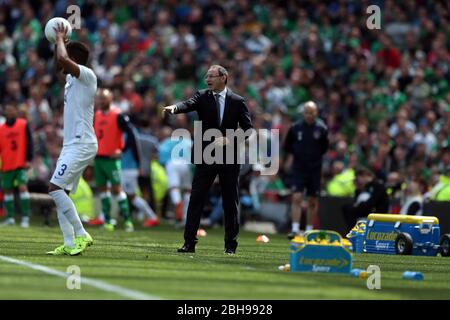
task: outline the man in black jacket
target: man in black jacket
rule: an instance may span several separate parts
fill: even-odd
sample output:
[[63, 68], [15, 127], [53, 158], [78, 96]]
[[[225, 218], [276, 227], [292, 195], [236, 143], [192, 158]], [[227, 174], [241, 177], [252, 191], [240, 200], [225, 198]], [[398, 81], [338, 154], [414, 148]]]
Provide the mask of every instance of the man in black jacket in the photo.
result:
[[308, 197], [308, 206], [306, 231], [311, 230], [314, 219], [317, 213], [318, 203], [318, 198], [320, 191], [321, 172], [322, 164], [322, 157], [326, 153], [329, 144], [327, 127], [322, 120], [318, 119], [318, 112], [316, 104], [312, 101], [305, 102], [303, 113], [304, 120], [292, 125], [287, 134], [284, 146], [286, 153], [293, 156], [288, 162], [292, 162], [292, 173], [291, 178], [292, 192], [292, 203], [291, 207], [292, 223], [292, 228], [288, 238], [291, 239], [300, 232], [299, 228], [301, 213], [301, 206], [305, 189]]
[[356, 172], [356, 192], [353, 204], [350, 204], [343, 207], [343, 212], [347, 225], [348, 229], [351, 229], [355, 224], [358, 218], [362, 218], [367, 216], [371, 213], [388, 213], [389, 201], [385, 186], [376, 179], [372, 171], [366, 168], [359, 168]]
[[[164, 111], [173, 114], [184, 113], [196, 111], [202, 126], [202, 140], [206, 140], [204, 133], [210, 129], [220, 130], [221, 135], [212, 142], [202, 141], [200, 149], [195, 137], [192, 155], [193, 161], [196, 167], [192, 185], [192, 190], [187, 213], [184, 236], [184, 244], [177, 252], [195, 252], [195, 246], [197, 242], [196, 234], [199, 227], [202, 212], [208, 192], [216, 176], [218, 175], [221, 187], [224, 211], [225, 237], [225, 254], [235, 254], [239, 229], [238, 213], [239, 199], [239, 178], [240, 165], [237, 161], [238, 153], [238, 144], [234, 143], [226, 131], [230, 129], [235, 130], [240, 126], [245, 132], [253, 127], [251, 121], [249, 111], [243, 98], [226, 87], [229, 72], [223, 67], [218, 65], [212, 65], [204, 77], [209, 89], [197, 91], [193, 97], [185, 101], [164, 108]], [[231, 150], [227, 147], [223, 154], [225, 160], [227, 153], [233, 153], [233, 161], [211, 162], [203, 157], [205, 149], [212, 143], [215, 147], [234, 146]], [[202, 151], [201, 157], [196, 149]]]

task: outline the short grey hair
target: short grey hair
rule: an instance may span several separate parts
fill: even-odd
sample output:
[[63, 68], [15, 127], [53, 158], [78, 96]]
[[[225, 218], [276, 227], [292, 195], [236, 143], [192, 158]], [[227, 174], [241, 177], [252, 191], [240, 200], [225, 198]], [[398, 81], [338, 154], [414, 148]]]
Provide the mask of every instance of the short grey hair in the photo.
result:
[[209, 68], [212, 68], [217, 69], [220, 76], [221, 76], [225, 75], [226, 77], [225, 84], [227, 84], [228, 76], [228, 72], [225, 67], [224, 67], [220, 65], [213, 65]]

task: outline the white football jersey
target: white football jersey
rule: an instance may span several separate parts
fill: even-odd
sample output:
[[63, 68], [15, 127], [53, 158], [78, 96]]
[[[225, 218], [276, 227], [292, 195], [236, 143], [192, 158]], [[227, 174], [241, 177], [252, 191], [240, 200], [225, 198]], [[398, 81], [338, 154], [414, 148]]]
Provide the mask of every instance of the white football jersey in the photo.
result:
[[92, 70], [82, 65], [78, 65], [80, 69], [80, 74], [78, 78], [68, 74], [66, 78], [64, 97], [64, 113], [63, 146], [79, 143], [97, 143], [97, 139], [95, 133], [93, 125], [94, 117], [94, 100], [97, 88], [97, 78]]

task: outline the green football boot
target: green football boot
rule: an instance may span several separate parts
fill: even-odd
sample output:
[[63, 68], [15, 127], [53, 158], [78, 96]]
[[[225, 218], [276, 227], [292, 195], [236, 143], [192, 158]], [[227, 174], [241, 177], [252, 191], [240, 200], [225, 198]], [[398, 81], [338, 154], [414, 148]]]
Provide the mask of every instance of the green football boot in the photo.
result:
[[75, 237], [75, 248], [70, 251], [70, 255], [73, 256], [81, 254], [82, 252], [86, 250], [87, 247], [92, 245], [93, 243], [93, 239], [87, 232], [85, 236], [79, 236]]
[[113, 231], [115, 230], [115, 226], [113, 224], [109, 223], [104, 223], [103, 228], [105, 229], [103, 230], [109, 231]]
[[134, 230], [134, 226], [131, 220], [127, 220], [127, 222], [126, 220], [124, 224], [125, 226], [125, 231], [128, 232], [133, 232]]
[[46, 254], [49, 255], [59, 256], [60, 255], [70, 255], [72, 250], [75, 248], [72, 248], [68, 247], [63, 244], [64, 245], [59, 246], [52, 251], [47, 252]]

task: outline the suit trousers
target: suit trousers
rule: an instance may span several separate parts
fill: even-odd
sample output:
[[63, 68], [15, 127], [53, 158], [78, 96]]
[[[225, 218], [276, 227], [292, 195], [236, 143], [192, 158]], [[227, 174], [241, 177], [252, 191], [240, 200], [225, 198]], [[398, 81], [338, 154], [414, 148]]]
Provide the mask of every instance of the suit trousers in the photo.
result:
[[218, 174], [221, 190], [223, 207], [224, 211], [225, 240], [225, 248], [236, 249], [237, 245], [237, 238], [239, 231], [239, 180], [240, 164], [214, 164], [210, 165], [204, 164], [200, 164], [196, 166], [195, 174], [193, 178], [191, 194], [187, 212], [187, 217], [185, 227], [184, 238], [186, 244], [195, 244], [197, 241], [197, 231], [199, 227], [204, 205], [209, 195], [209, 190]]

